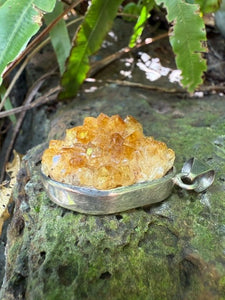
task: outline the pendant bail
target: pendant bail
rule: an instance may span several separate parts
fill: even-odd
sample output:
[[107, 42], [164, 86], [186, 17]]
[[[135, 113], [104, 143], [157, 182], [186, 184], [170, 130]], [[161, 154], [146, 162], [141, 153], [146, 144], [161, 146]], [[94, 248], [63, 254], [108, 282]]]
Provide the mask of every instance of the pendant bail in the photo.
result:
[[193, 157], [186, 162], [185, 163], [182, 168], [181, 173], [178, 173], [173, 179], [174, 183], [180, 187], [189, 190], [193, 190], [199, 193], [204, 191], [205, 190], [213, 183], [215, 176], [215, 171], [205, 164]]

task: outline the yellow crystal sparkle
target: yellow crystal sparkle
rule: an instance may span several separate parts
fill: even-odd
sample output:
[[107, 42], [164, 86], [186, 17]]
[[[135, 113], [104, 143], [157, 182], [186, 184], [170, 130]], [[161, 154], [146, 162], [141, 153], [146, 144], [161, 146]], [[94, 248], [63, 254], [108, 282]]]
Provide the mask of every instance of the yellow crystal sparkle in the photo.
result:
[[114, 115], [110, 117], [102, 113], [97, 118], [91, 117], [86, 117], [82, 126], [78, 126], [67, 130], [65, 140], [52, 140], [49, 144], [49, 148], [45, 150], [42, 159], [42, 171], [48, 176], [57, 181], [78, 186], [93, 187], [100, 190], [105, 190], [123, 186], [127, 186], [140, 182], [149, 181], [163, 177], [173, 165], [175, 157], [174, 151], [168, 148], [165, 143], [156, 140], [152, 137], [146, 137], [143, 133], [143, 129], [140, 123], [136, 119], [131, 116], [127, 116], [124, 120], [118, 115]]

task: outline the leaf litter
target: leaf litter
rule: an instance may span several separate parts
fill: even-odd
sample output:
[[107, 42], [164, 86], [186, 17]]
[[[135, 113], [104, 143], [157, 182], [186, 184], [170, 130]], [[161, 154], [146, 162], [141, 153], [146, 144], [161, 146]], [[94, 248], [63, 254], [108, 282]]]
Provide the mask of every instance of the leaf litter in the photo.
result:
[[9, 175], [10, 179], [3, 182], [0, 186], [0, 236], [1, 236], [3, 224], [10, 216], [9, 212], [8, 211], [8, 206], [9, 204], [12, 200], [12, 195], [13, 189], [16, 183], [16, 177], [19, 170], [20, 169], [21, 159], [18, 153], [14, 150], [13, 153], [14, 153], [14, 157], [13, 161], [8, 163], [6, 167], [6, 173]]

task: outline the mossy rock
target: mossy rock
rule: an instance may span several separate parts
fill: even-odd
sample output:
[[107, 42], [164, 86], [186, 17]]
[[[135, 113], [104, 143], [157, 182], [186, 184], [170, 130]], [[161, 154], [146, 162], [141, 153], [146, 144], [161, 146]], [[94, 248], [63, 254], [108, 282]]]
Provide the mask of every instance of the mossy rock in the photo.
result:
[[[225, 299], [225, 258], [224, 254], [225, 244], [225, 206], [224, 197], [225, 181], [224, 122], [221, 100], [214, 97], [197, 100], [168, 98], [162, 101], [152, 96], [146, 101], [137, 91], [129, 98], [124, 96], [122, 100], [115, 87], [111, 86], [106, 89], [107, 100], [98, 100], [77, 105], [75, 101], [65, 108], [61, 109], [52, 122], [49, 139], [62, 137], [65, 128], [80, 124], [85, 116], [90, 115], [96, 116], [101, 112], [111, 114], [120, 113], [123, 117], [128, 113], [134, 116], [142, 123], [146, 133], [166, 142], [176, 153], [176, 166], [179, 170], [186, 159], [195, 156], [208, 163], [217, 173], [215, 183], [205, 192], [199, 194], [174, 188], [170, 197], [160, 204], [107, 216], [92, 216], [69, 211], [51, 202], [43, 188], [40, 177], [40, 161], [43, 150], [47, 144], [32, 148], [24, 158], [14, 195], [15, 209], [8, 233], [6, 273], [0, 299], [64, 300], [101, 299], [158, 300], [163, 299]], [[165, 113], [159, 110], [162, 105], [168, 108]]]

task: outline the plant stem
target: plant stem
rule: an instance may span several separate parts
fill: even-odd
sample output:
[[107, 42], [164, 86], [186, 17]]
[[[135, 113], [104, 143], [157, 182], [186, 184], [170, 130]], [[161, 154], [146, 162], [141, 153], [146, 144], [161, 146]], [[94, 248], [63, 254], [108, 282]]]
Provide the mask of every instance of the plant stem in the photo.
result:
[[[35, 56], [41, 48], [42, 49], [49, 41], [50, 43], [50, 37], [48, 37], [37, 46], [27, 57], [24, 61], [15, 75], [9, 86], [6, 91], [3, 98], [0, 104], [0, 111], [1, 111], [7, 98], [12, 90], [17, 80], [25, 68], [27, 64], [33, 56]], [[76, 18], [78, 19], [73, 20], [67, 24], [67, 28], [68, 27], [78, 22], [84, 18], [82, 17]]]
[[50, 30], [66, 15], [75, 7], [84, 0], [77, 0], [73, 3], [61, 14], [50, 24], [31, 42], [30, 43], [22, 53], [7, 67], [5, 72], [3, 74], [3, 79], [7, 76], [20, 61], [31, 51]]

